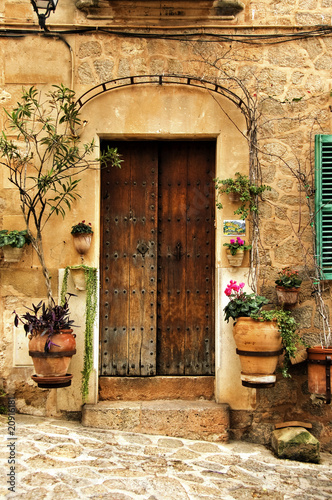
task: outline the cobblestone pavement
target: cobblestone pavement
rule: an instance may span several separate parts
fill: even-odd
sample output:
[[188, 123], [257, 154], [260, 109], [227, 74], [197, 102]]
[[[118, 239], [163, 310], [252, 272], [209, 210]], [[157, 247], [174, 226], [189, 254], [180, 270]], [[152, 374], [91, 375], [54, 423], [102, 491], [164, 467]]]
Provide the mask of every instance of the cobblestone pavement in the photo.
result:
[[[15, 437], [9, 436], [7, 420], [3, 416], [0, 421], [1, 447], [1, 472], [2, 480], [0, 486], [0, 498], [49, 499], [92, 499], [121, 500], [142, 499], [151, 500], [168, 499], [172, 500], [253, 499], [323, 499], [332, 498], [332, 455], [323, 453], [321, 464], [310, 464], [276, 459], [272, 452], [263, 446], [240, 442], [232, 442], [226, 445], [161, 436], [145, 435], [109, 430], [102, 430], [83, 427], [79, 423], [47, 418], [16, 415]], [[10, 478], [15, 482], [15, 492], [8, 491]], [[15, 458], [15, 472], [8, 463], [11, 456]]]

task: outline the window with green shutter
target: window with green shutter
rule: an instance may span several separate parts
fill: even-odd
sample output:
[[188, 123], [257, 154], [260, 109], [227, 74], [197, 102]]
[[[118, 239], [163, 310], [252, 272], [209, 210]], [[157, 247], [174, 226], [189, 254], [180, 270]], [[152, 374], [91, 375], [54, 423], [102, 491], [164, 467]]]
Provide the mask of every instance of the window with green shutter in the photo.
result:
[[315, 140], [315, 168], [316, 190], [315, 200], [316, 216], [317, 252], [319, 262], [322, 272], [322, 278], [327, 279], [332, 279], [332, 135], [316, 135]]

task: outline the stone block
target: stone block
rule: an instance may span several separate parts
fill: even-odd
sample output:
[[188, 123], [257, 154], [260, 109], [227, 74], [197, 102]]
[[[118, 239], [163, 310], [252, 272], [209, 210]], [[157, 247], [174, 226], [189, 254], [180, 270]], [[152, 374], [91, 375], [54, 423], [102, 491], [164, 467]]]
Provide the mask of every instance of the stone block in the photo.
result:
[[305, 462], [319, 463], [320, 459], [320, 443], [312, 434], [302, 427], [289, 427], [275, 430], [272, 434], [271, 444], [273, 449], [278, 457], [279, 458], [287, 459]]
[[227, 442], [229, 438], [229, 406], [225, 404], [218, 404], [212, 401], [156, 400], [158, 401], [126, 401], [112, 402], [106, 401], [93, 405], [88, 404], [83, 407], [82, 416], [82, 425], [90, 427], [104, 428], [146, 434], [151, 434], [209, 441], [214, 442]]

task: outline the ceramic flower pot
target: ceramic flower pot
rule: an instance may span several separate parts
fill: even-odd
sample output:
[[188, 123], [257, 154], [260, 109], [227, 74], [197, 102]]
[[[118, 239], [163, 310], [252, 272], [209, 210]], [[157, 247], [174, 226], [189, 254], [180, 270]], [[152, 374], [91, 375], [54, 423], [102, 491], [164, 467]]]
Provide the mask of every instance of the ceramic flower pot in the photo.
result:
[[77, 252], [81, 255], [82, 255], [86, 254], [89, 250], [91, 245], [92, 235], [93, 234], [87, 233], [76, 233], [78, 234], [73, 234], [73, 239], [75, 248]]
[[19, 262], [21, 259], [23, 254], [24, 248], [13, 247], [10, 245], [6, 245], [1, 248], [3, 248], [4, 260], [6, 262]]
[[280, 304], [284, 304], [293, 305], [297, 303], [298, 301], [299, 292], [299, 288], [285, 288], [280, 286], [276, 286], [277, 296], [279, 305]]
[[84, 268], [72, 268], [70, 270], [74, 283], [76, 289], [81, 291], [86, 290], [85, 272]]
[[332, 345], [328, 348], [323, 348], [320, 346], [316, 346], [307, 349], [308, 357], [308, 388], [310, 393], [315, 394], [324, 395], [326, 399], [328, 405], [331, 401], [332, 384], [331, 380], [332, 374]]
[[39, 377], [64, 377], [67, 373], [71, 358], [76, 352], [76, 344], [75, 337], [72, 333], [73, 330], [64, 330], [60, 332], [62, 333], [54, 334], [51, 339], [52, 343], [49, 352], [45, 352], [45, 345], [47, 338], [47, 334], [42, 336], [37, 334], [32, 337], [29, 342], [29, 354], [32, 358], [36, 375]]
[[240, 200], [240, 195], [239, 193], [231, 192], [229, 194], [228, 192], [228, 197], [230, 202], [235, 203], [239, 202]]
[[242, 265], [243, 260], [244, 256], [244, 250], [242, 249], [238, 249], [235, 255], [232, 255], [230, 250], [228, 248], [226, 251], [227, 258], [230, 266], [234, 267], [238, 267]]
[[283, 351], [281, 338], [276, 321], [258, 321], [251, 318], [239, 317], [233, 327], [233, 334], [237, 348], [236, 351], [240, 358], [241, 368], [241, 375], [242, 385], [255, 388], [271, 387], [275, 384], [276, 378], [275, 372], [278, 362], [279, 357]]

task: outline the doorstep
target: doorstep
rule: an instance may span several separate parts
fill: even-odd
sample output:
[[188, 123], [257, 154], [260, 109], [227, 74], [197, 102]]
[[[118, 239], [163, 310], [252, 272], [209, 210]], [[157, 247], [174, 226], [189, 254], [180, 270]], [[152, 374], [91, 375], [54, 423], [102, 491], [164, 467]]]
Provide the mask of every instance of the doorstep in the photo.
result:
[[82, 412], [82, 422], [83, 426], [139, 433], [169, 436], [188, 439], [203, 440], [217, 442], [227, 442], [229, 437], [229, 406], [225, 404], [218, 404], [213, 401], [200, 400], [194, 401], [185, 401], [177, 399], [175, 400], [135, 401], [101, 401], [95, 405], [89, 404], [84, 405]]

